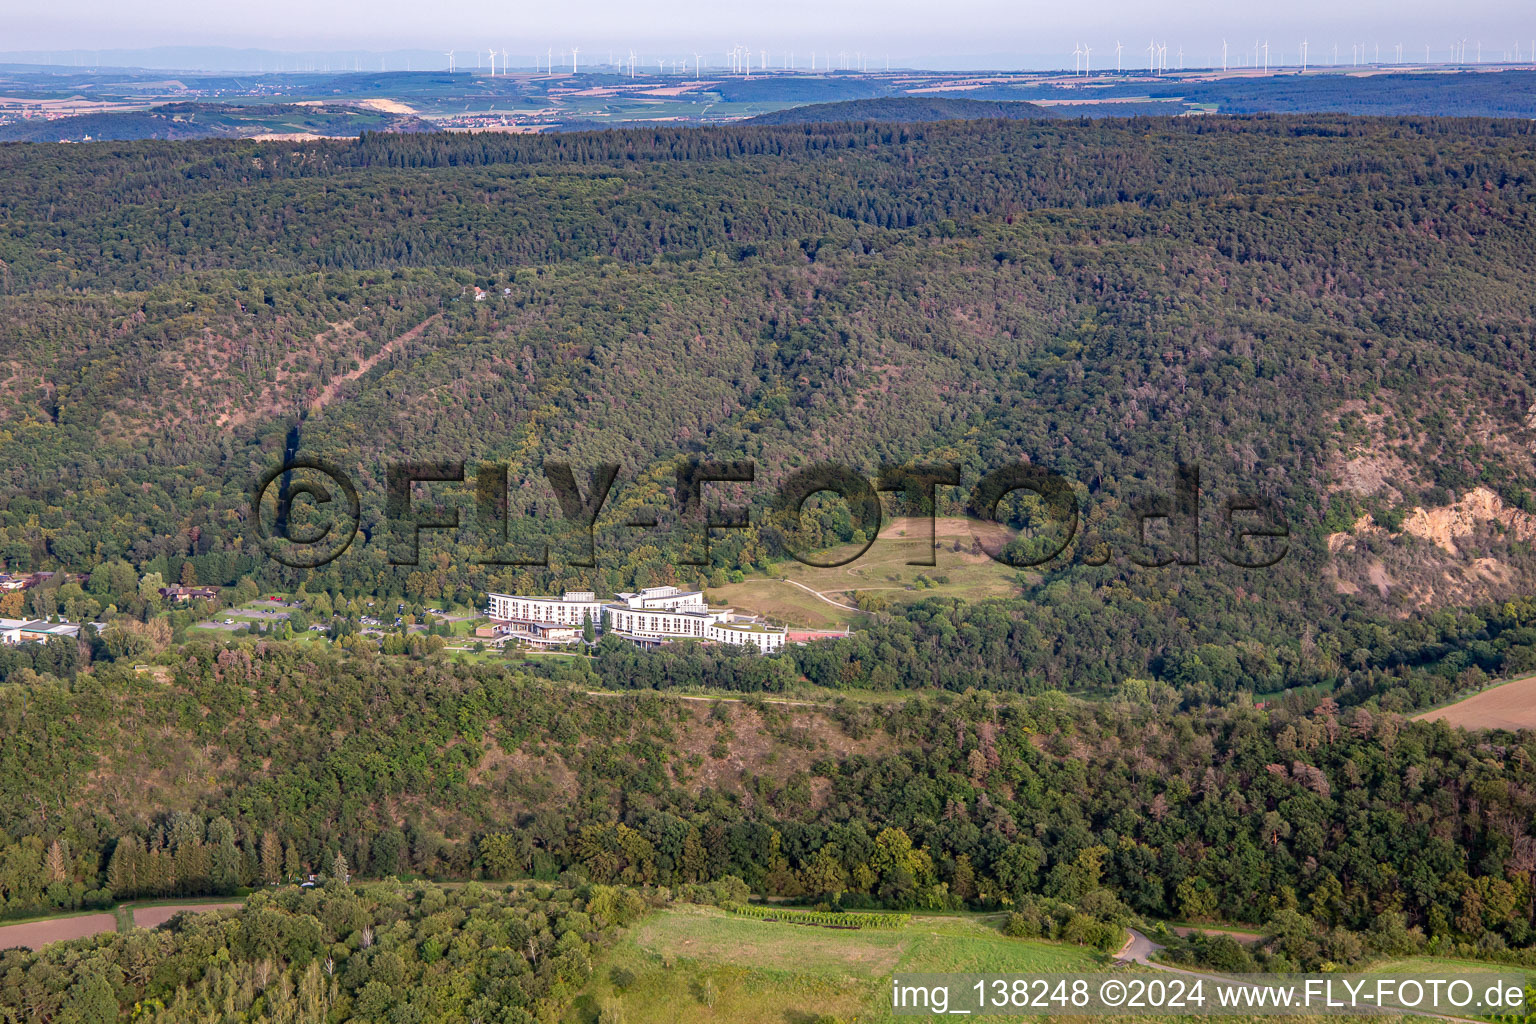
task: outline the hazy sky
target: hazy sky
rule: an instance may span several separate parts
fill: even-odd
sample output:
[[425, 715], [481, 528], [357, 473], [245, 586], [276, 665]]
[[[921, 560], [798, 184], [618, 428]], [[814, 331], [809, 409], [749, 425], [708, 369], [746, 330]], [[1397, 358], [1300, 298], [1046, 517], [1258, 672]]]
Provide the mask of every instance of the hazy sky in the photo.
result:
[[738, 43], [779, 53], [847, 49], [892, 56], [1069, 52], [1080, 39], [1113, 58], [1114, 40], [1124, 40], [1128, 55], [1153, 36], [1197, 54], [1227, 38], [1236, 44], [1264, 37], [1292, 52], [1303, 37], [1310, 39], [1314, 53], [1336, 41], [1380, 43], [1383, 53], [1399, 42], [1422, 58], [1425, 42], [1440, 50], [1463, 36], [1492, 54], [1536, 35], [1536, 3], [1507, 0], [1295, 0], [1243, 4], [1190, 0], [1072, 0], [1065, 2], [974, 0], [594, 0], [537, 4], [471, 0], [264, 0], [256, 4], [199, 0], [67, 0], [49, 5], [0, 0], [4, 26], [0, 50], [94, 49], [189, 44], [304, 50], [343, 47], [364, 50], [499, 46], [520, 54], [577, 46], [605, 57], [608, 47], [661, 49], [681, 53], [697, 48], [708, 56]]

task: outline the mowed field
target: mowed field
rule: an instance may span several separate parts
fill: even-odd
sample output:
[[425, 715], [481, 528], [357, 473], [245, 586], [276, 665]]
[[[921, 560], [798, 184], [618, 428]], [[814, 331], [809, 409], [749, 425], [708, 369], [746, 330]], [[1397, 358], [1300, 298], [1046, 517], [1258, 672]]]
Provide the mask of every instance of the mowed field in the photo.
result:
[[1488, 689], [1457, 703], [1422, 714], [1416, 719], [1427, 721], [1444, 721], [1453, 726], [1471, 729], [1504, 729], [1509, 730], [1536, 729], [1536, 675], [1532, 675]]
[[914, 917], [906, 927], [890, 930], [829, 929], [739, 917], [712, 908], [678, 907], [659, 912], [634, 926], [605, 962], [574, 1010], [573, 1020], [589, 1020], [605, 1006], [617, 1005], [624, 1024], [684, 1024], [727, 1021], [731, 1024], [796, 1024], [828, 1017], [860, 1023], [897, 1020], [889, 1011], [889, 977], [896, 971], [1076, 972], [1100, 969], [1109, 959], [1091, 949], [1068, 944], [1009, 939], [997, 930], [998, 918], [954, 917]]
[[1011, 537], [1011, 532], [999, 524], [960, 517], [935, 519], [932, 565], [908, 565], [927, 555], [928, 521], [900, 517], [885, 522], [873, 544], [855, 559], [859, 545], [844, 545], [816, 555], [818, 562], [853, 560], [830, 568], [811, 567], [792, 560], [775, 564], [766, 576], [751, 578], [740, 583], [708, 588], [711, 599], [768, 617], [771, 621], [810, 628], [838, 628], [857, 624], [861, 614], [854, 605], [858, 593], [896, 603], [908, 603], [934, 596], [962, 597], [972, 601], [1015, 595], [1019, 592], [1019, 570], [993, 560], [980, 545], [999, 550]]

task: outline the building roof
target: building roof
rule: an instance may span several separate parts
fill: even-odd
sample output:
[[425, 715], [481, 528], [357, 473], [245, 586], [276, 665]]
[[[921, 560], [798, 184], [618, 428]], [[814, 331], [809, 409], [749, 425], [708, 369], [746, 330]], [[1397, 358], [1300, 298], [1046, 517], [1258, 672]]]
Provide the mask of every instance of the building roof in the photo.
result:
[[600, 603], [593, 592], [567, 592], [560, 596], [548, 595], [521, 595], [501, 593], [491, 593], [487, 596], [494, 598], [498, 597], [516, 601], [583, 604], [588, 603]]
[[667, 608], [638, 608], [623, 604], [605, 604], [605, 610], [630, 614], [640, 614], [671, 617], [688, 616], [703, 618], [715, 618], [729, 609], [703, 609], [685, 608], [681, 609]]
[[54, 623], [41, 620], [31, 620], [19, 624], [19, 626], [6, 628], [19, 628], [22, 632], [45, 633], [55, 635], [79, 635], [80, 625], [73, 623]]
[[782, 629], [776, 629], [760, 623], [720, 623], [717, 628], [736, 631], [758, 633], [768, 633], [781, 634], [787, 632]]

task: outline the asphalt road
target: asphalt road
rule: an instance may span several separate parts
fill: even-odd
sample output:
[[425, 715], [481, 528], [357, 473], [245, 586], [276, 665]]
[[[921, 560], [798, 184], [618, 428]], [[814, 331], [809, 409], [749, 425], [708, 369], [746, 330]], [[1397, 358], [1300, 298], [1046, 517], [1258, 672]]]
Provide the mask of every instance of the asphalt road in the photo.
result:
[[[1164, 948], [1135, 929], [1128, 928], [1129, 940], [1115, 956], [1116, 961], [1139, 963], [1158, 971], [1205, 979], [1217, 978], [1241, 985], [1252, 985], [1216, 971], [1194, 971], [1154, 962], [1149, 959], [1155, 952]], [[1439, 1014], [1427, 1011], [1399, 1010], [1399, 1013], [1461, 1024], [1481, 1024], [1473, 1019]], [[1490, 965], [1491, 970], [1496, 965]]]

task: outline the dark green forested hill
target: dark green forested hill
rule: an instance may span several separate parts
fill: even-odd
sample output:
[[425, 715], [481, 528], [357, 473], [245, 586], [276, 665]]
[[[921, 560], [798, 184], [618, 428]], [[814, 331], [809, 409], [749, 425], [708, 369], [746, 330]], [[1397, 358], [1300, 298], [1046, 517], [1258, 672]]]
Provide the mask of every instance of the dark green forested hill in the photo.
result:
[[45, 683], [0, 688], [0, 830], [0, 916], [132, 896], [217, 893], [331, 870], [338, 854], [356, 875], [556, 879], [676, 888], [737, 878], [756, 892], [850, 907], [1011, 906], [1040, 922], [1061, 903], [1119, 925], [1135, 913], [1161, 919], [1263, 921], [1271, 967], [1297, 969], [1419, 950], [1531, 962], [1536, 765], [1531, 736], [1481, 736], [1296, 694], [1272, 705], [1183, 713], [1171, 687], [1138, 682], [1101, 702], [970, 694], [811, 706], [585, 692], [536, 681], [503, 666], [304, 653], [289, 645], [245, 643], [224, 648], [190, 644], [154, 675], [109, 665], [68, 688]]
[[[1527, 378], [1536, 347], [1536, 128], [1515, 121], [1269, 116], [1246, 118], [855, 123], [523, 135], [367, 135], [351, 143], [229, 141], [0, 146], [0, 568], [71, 571], [0, 595], [0, 615], [103, 620], [102, 634], [0, 647], [0, 916], [104, 906], [121, 897], [223, 894], [319, 874], [540, 880], [533, 896], [397, 888], [262, 895], [238, 915], [0, 961], [0, 1014], [35, 1006], [104, 1018], [141, 997], [187, 1007], [248, 1006], [275, 947], [296, 967], [273, 1015], [343, 995], [378, 1017], [431, 995], [455, 1012], [500, 999], [510, 1021], [554, 1014], [633, 902], [605, 885], [752, 891], [834, 907], [1008, 908], [1012, 932], [1102, 943], [1135, 917], [1260, 923], [1257, 949], [1190, 944], [1185, 958], [1298, 970], [1418, 953], [1533, 963], [1536, 755], [1531, 732], [1465, 732], [1407, 715], [1497, 676], [1536, 671], [1536, 392]], [[776, 485], [827, 461], [873, 480], [884, 466], [954, 464], [961, 485], [938, 489], [938, 512], [1005, 521], [1014, 568], [985, 602], [952, 593], [861, 616], [857, 632], [766, 657], [687, 644], [644, 653], [609, 636], [585, 657], [436, 656], [443, 632], [363, 636], [362, 618], [481, 601], [486, 591], [724, 584], [769, 571], [788, 546], [858, 545], [869, 538], [842, 502], [812, 501], [799, 534], [771, 513]], [[359, 542], [323, 568], [289, 568], [271, 558], [252, 482], [294, 452], [330, 461], [357, 484]], [[167, 610], [157, 587], [168, 580], [225, 588], [220, 601], [284, 589], [301, 602], [298, 640], [187, 639], [219, 601]], [[460, 514], [458, 534], [427, 533], [415, 564], [391, 564], [388, 466], [458, 461], [467, 481], [415, 490], [416, 507]], [[754, 462], [752, 481], [713, 485], [706, 504], [745, 508], [749, 522], [704, 544], [679, 459]], [[549, 476], [564, 461], [588, 495], [595, 465], [617, 465], [589, 564]], [[1032, 480], [1043, 467], [1064, 481], [1049, 502], [972, 490], [987, 473]], [[470, 495], [505, 471], [507, 516], [485, 524]], [[307, 530], [322, 510], [312, 489], [289, 514]], [[499, 559], [549, 544], [547, 569]], [[315, 958], [338, 943], [335, 984]], [[1233, 523], [1288, 535], [1243, 541]], [[922, 510], [893, 492], [886, 513]]]
[[[1429, 612], [1528, 593], [1533, 519], [1530, 261], [1536, 232], [1531, 126], [1519, 121], [1278, 117], [660, 129], [559, 135], [369, 135], [351, 143], [142, 143], [0, 147], [0, 422], [8, 449], [0, 555], [8, 569], [103, 567], [229, 586], [241, 578], [343, 594], [474, 597], [488, 589], [710, 582], [770, 562], [782, 539], [764, 516], [774, 485], [817, 460], [839, 459], [872, 478], [882, 463], [955, 462], [964, 486], [940, 491], [941, 512], [962, 514], [982, 473], [1028, 460], [1070, 480], [1080, 513], [1063, 554], [1018, 580], [1019, 597], [975, 614], [1010, 621], [1010, 643], [982, 666], [925, 666], [927, 677], [1024, 690], [1113, 685], [1129, 675], [1269, 690], [1441, 659], [1449, 644], [1484, 643], [1479, 668], [1505, 668], [1487, 625], [1437, 624]], [[388, 565], [384, 465], [399, 458], [507, 465], [514, 543], [553, 537], [552, 571], [487, 567], [466, 496], [461, 538], [429, 538], [420, 566]], [[265, 559], [250, 518], [250, 482], [292, 443], [355, 474], [363, 505], [362, 543], [324, 569], [299, 573]], [[673, 465], [679, 457], [756, 460], [752, 528], [717, 537], [707, 566], [681, 565], [697, 528], [680, 523]], [[543, 466], [555, 460], [623, 466], [599, 523], [598, 566], [579, 569]], [[1267, 570], [1236, 568], [1228, 499], [1258, 501], [1292, 531], [1285, 559]], [[150, 613], [119, 570], [82, 591], [39, 591], [27, 612]], [[1137, 518], [1171, 502], [1180, 462], [1201, 469], [1201, 544]], [[1034, 534], [1015, 553], [1050, 551], [1059, 527], [1016, 491], [999, 515]], [[962, 611], [904, 619], [933, 648], [965, 648]], [[854, 526], [837, 506], [812, 515], [812, 540], [850, 540]], [[623, 525], [649, 514], [660, 526], [648, 535]]]

